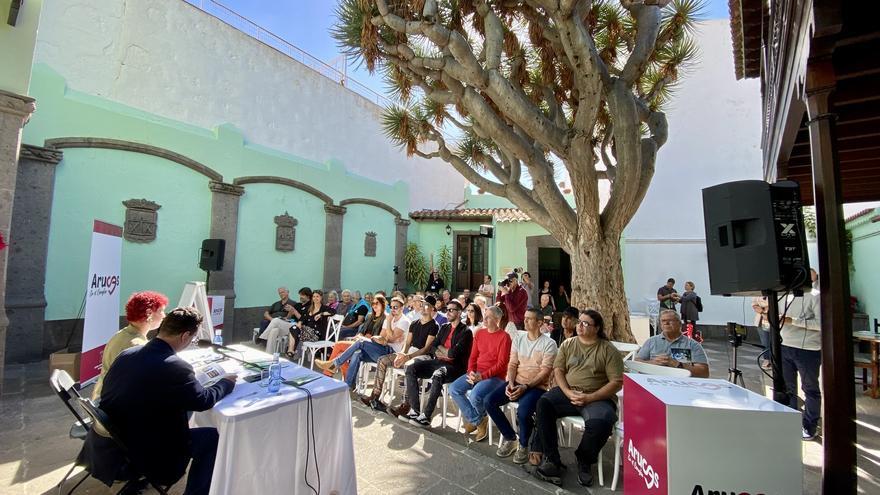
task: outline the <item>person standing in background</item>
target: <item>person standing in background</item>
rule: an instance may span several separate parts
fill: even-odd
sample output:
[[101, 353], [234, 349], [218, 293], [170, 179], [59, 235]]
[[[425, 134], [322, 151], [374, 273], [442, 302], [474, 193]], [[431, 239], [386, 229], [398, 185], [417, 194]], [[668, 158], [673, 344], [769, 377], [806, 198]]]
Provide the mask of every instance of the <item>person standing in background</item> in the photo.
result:
[[668, 309], [669, 310], [676, 311], [676, 304], [679, 300], [679, 295], [674, 287], [675, 281], [673, 278], [669, 278], [666, 284], [659, 288], [657, 294], [657, 298], [660, 303], [660, 310]]
[[685, 284], [685, 291], [681, 296], [680, 300], [681, 304], [681, 317], [686, 329], [691, 325], [688, 336], [699, 342], [703, 341], [701, 333], [697, 328], [697, 322], [699, 319], [699, 313], [703, 310], [701, 299], [695, 292], [695, 284], [688, 280]]

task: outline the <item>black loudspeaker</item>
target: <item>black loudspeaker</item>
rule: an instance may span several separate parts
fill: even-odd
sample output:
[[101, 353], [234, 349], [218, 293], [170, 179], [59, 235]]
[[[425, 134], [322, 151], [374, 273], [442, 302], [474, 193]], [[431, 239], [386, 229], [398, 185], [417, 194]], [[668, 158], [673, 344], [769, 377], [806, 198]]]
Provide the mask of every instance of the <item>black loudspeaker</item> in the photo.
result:
[[732, 295], [751, 296], [760, 295], [763, 290], [782, 290], [799, 288], [810, 281], [805, 231], [798, 184], [792, 181], [783, 181], [772, 184], [758, 180], [747, 180], [722, 184], [703, 189], [703, 206], [711, 293], [717, 295]]
[[480, 225], [480, 237], [493, 238], [494, 236], [494, 227], [489, 225]]
[[225, 249], [225, 239], [205, 239], [202, 243], [199, 264], [200, 269], [207, 271], [220, 271], [223, 269]]

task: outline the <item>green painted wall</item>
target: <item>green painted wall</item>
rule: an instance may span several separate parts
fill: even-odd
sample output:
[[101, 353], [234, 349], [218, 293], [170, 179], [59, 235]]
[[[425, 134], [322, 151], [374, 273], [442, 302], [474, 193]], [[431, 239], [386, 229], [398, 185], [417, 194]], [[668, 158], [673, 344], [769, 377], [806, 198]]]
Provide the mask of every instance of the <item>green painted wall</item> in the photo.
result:
[[860, 310], [869, 315], [869, 328], [873, 328], [873, 319], [880, 319], [880, 280], [878, 276], [880, 270], [880, 223], [871, 222], [870, 219], [880, 214], [880, 209], [875, 209], [874, 211], [852, 222], [848, 226], [853, 238], [853, 263], [855, 270], [850, 272], [850, 293], [858, 298]]
[[[185, 280], [204, 280], [204, 273], [197, 269], [198, 246], [209, 234], [211, 195], [206, 177], [161, 158], [119, 151], [91, 149], [66, 149], [57, 170], [50, 235], [47, 283], [47, 320], [75, 318], [80, 307], [88, 264], [92, 220], [96, 218], [122, 225], [125, 209], [120, 201], [143, 197], [160, 204], [157, 241], [147, 244], [123, 243], [122, 302], [134, 290], [148, 288], [163, 291], [176, 303]], [[30, 94], [38, 100], [39, 108], [23, 131], [24, 143], [42, 146], [47, 139], [62, 137], [95, 137], [119, 139], [153, 145], [184, 155], [217, 171], [228, 184], [240, 176], [281, 176], [304, 182], [332, 197], [336, 203], [348, 198], [367, 198], [383, 201], [404, 214], [409, 211], [409, 192], [406, 183], [383, 184], [350, 174], [340, 162], [318, 163], [245, 142], [240, 132], [228, 124], [205, 130], [66, 88], [65, 80], [45, 65], [37, 64], [34, 68]], [[236, 259], [236, 307], [264, 306], [276, 297], [274, 290], [278, 285], [319, 287], [322, 283], [325, 226], [323, 204], [304, 192], [285, 186], [249, 183], [240, 201], [239, 240]], [[383, 257], [370, 260], [351, 282], [373, 288], [373, 279], [391, 288], [394, 246], [394, 219], [385, 209], [368, 215], [376, 224], [362, 230], [357, 241], [347, 242], [362, 211], [376, 208], [351, 205], [344, 225], [345, 249], [360, 249], [358, 262], [345, 268], [357, 267], [363, 258], [363, 230], [379, 232], [379, 252]], [[274, 251], [274, 217], [287, 211], [298, 220], [296, 252], [281, 253]]]
[[[323, 255], [326, 223], [323, 201], [303, 191], [286, 186], [274, 184], [247, 184], [239, 206], [237, 256], [235, 268], [236, 288], [236, 306], [241, 307], [265, 306], [267, 300], [277, 299], [276, 288], [285, 285], [295, 294], [300, 287], [321, 287], [323, 280], [323, 259], [316, 259], [316, 253]], [[286, 212], [297, 219], [294, 252], [275, 251], [276, 225], [273, 218]]]
[[526, 238], [533, 236], [542, 236], [547, 235], [547, 231], [533, 222], [505, 222], [496, 224], [495, 241], [497, 253], [496, 276], [500, 277], [505, 275], [515, 268], [522, 267], [527, 270], [527, 261]]
[[[343, 227], [342, 264], [341, 286], [353, 290], [368, 291], [385, 290], [388, 295], [393, 288], [394, 278], [393, 270], [394, 264], [396, 233], [395, 217], [384, 209], [362, 204], [347, 204]], [[365, 257], [365, 232], [376, 232], [376, 257]]]
[[82, 303], [86, 285], [93, 218], [122, 226], [125, 220], [124, 200], [145, 197], [159, 204], [157, 239], [147, 245], [123, 241], [121, 288], [121, 300], [123, 304], [130, 293], [140, 290], [156, 290], [168, 295], [175, 306], [184, 282], [203, 279], [205, 274], [196, 267], [201, 239], [209, 237], [210, 195], [204, 176], [157, 157], [112, 150], [92, 149], [66, 149], [63, 162], [57, 168], [48, 253], [46, 282], [47, 320], [74, 318]]
[[30, 78], [40, 14], [42, 7], [42, 0], [28, 0], [24, 1], [18, 15], [16, 26], [10, 26], [6, 22], [12, 0], [0, 0], [0, 89], [22, 95], [27, 95]]

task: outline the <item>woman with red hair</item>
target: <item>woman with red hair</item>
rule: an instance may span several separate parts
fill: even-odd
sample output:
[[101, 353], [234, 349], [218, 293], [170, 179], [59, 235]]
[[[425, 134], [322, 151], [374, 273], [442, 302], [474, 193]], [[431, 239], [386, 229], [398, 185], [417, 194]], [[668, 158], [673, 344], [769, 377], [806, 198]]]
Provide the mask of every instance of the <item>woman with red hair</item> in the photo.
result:
[[167, 297], [161, 293], [150, 291], [132, 293], [125, 306], [126, 315], [129, 325], [118, 331], [108, 342], [105, 346], [102, 353], [102, 368], [92, 395], [93, 400], [99, 399], [104, 377], [115, 359], [123, 351], [131, 347], [147, 344], [147, 333], [158, 328], [165, 316], [165, 309], [169, 301]]

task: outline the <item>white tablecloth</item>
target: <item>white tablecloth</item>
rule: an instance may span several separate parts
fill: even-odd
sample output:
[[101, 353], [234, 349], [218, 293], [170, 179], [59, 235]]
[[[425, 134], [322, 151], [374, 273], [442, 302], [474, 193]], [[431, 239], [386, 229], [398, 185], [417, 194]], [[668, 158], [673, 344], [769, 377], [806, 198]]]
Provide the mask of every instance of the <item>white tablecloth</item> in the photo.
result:
[[[242, 378], [247, 372], [235, 361], [226, 360], [220, 363], [227, 371], [239, 373], [239, 379], [233, 392], [215, 405], [211, 410], [194, 414], [191, 421], [193, 427], [214, 427], [218, 429], [219, 441], [210, 495], [233, 494], [313, 494], [305, 479], [317, 489], [319, 466], [321, 483], [320, 494], [355, 494], [357, 490], [352, 434], [351, 407], [346, 384], [322, 375], [316, 380], [304, 385], [312, 394], [315, 443], [307, 435], [307, 396], [304, 391], [283, 384], [279, 395], [269, 395], [259, 382], [247, 383]], [[293, 363], [283, 360], [282, 376], [286, 379], [317, 373]], [[189, 350], [179, 354], [185, 359], [195, 363], [205, 356], [206, 350]], [[270, 359], [269, 355], [250, 349], [241, 358], [252, 362]], [[261, 400], [248, 405], [255, 397]], [[314, 461], [317, 447], [317, 467]]]

